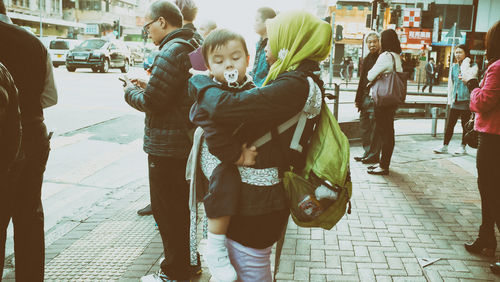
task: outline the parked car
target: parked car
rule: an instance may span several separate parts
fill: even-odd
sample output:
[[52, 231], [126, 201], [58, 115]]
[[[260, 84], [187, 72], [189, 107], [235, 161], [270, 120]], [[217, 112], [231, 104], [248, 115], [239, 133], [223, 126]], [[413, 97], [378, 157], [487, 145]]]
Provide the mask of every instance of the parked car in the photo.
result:
[[65, 64], [67, 55], [71, 49], [72, 49], [78, 45], [79, 45], [80, 41], [71, 39], [57, 39], [50, 41], [50, 42], [48, 46], [48, 51], [51, 57], [52, 63], [54, 67], [57, 67]]
[[135, 65], [138, 64], [143, 63], [144, 59], [144, 50], [145, 48], [143, 43], [139, 42], [125, 42], [130, 51], [130, 57], [131, 65]]
[[154, 61], [154, 60], [159, 53], [159, 51], [158, 47], [154, 46], [156, 47], [151, 47], [146, 49], [145, 52], [143, 66], [144, 70], [148, 70], [151, 68]]
[[111, 68], [119, 68], [124, 73], [128, 72], [130, 63], [130, 52], [126, 46], [122, 42], [116, 41], [110, 41], [103, 39], [90, 39], [83, 42], [72, 50], [69, 53], [66, 59], [66, 67], [68, 71], [73, 72], [78, 68], [91, 68], [94, 73], [99, 71], [105, 73]]

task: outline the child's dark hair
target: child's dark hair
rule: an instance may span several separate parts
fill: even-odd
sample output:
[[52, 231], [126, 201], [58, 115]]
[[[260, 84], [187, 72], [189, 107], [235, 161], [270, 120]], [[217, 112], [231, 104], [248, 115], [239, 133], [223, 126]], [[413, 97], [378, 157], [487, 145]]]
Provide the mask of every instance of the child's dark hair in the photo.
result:
[[240, 41], [247, 57], [249, 54], [246, 43], [243, 37], [239, 34], [234, 32], [227, 29], [216, 29], [209, 34], [205, 39], [202, 46], [202, 52], [204, 59], [206, 65], [209, 66], [208, 57], [209, 53], [218, 48], [227, 44], [229, 41], [234, 40]]

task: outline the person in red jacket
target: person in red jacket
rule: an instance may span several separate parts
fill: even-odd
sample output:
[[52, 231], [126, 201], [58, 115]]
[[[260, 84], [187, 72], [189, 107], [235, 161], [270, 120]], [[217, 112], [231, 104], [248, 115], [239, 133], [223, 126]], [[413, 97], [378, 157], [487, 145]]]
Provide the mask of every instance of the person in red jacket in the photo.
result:
[[[471, 92], [470, 110], [476, 113], [474, 128], [478, 133], [479, 137], [479, 142], [477, 154], [478, 186], [481, 198], [482, 205], [482, 223], [479, 230], [479, 236], [474, 242], [465, 244], [465, 248], [472, 253], [478, 253], [494, 257], [497, 245], [495, 234], [495, 223], [500, 232], [500, 178], [498, 174], [498, 165], [500, 162], [500, 47], [500, 21], [497, 21], [490, 29], [486, 36], [486, 54], [489, 64], [488, 68], [480, 85], [477, 79], [472, 77], [465, 71], [462, 80], [466, 83]], [[500, 260], [490, 266], [494, 273], [500, 274]]]

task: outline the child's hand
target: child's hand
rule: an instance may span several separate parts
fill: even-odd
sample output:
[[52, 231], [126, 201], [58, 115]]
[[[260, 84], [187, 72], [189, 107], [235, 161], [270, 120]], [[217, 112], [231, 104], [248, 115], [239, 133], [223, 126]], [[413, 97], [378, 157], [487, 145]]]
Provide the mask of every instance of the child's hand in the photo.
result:
[[257, 150], [255, 146], [248, 148], [246, 143], [242, 145], [242, 152], [240, 158], [233, 164], [240, 166], [251, 166], [255, 164], [255, 159], [258, 154]]

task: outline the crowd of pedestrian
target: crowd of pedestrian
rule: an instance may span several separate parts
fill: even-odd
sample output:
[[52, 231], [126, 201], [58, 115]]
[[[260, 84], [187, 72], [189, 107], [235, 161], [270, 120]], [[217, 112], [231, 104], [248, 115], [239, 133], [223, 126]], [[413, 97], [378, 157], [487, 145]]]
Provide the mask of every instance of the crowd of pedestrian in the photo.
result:
[[[282, 145], [297, 142], [304, 148], [314, 130], [314, 120], [322, 106], [315, 94], [325, 95], [318, 64], [329, 55], [332, 39], [331, 25], [306, 11], [276, 12], [268, 7], [259, 8], [255, 17], [255, 31], [259, 36], [253, 69], [247, 74], [250, 56], [245, 40], [237, 31], [218, 29], [215, 22], [206, 19], [197, 30], [193, 23], [198, 9], [193, 0], [177, 0], [173, 2], [160, 0], [152, 3], [146, 14], [143, 30], [160, 50], [153, 64], [149, 80], [124, 78], [124, 99], [132, 108], [145, 113], [144, 150], [148, 156], [148, 171], [151, 204], [138, 212], [142, 215], [152, 214], [158, 226], [165, 255], [156, 274], [143, 277], [141, 281], [167, 281], [188, 280], [201, 273], [200, 256], [195, 249], [194, 264], [190, 247], [190, 197], [190, 185], [186, 180], [186, 168], [192, 160], [189, 156], [191, 152], [199, 152], [195, 159], [195, 173], [208, 192], [202, 198], [208, 220], [208, 238], [203, 257], [212, 276], [219, 281], [272, 281], [270, 257], [272, 246], [282, 237], [290, 212], [282, 180], [285, 169], [299, 160]], [[44, 237], [41, 192], [43, 176], [49, 152], [49, 136], [43, 122], [43, 108], [57, 104], [57, 94], [50, 59], [45, 48], [37, 38], [9, 21], [2, 1], [0, 1], [0, 33], [4, 40], [0, 46], [0, 181], [0, 267], [4, 265], [6, 230], [11, 218], [14, 224], [16, 279], [20, 281], [44, 281]], [[475, 129], [480, 137], [477, 155], [478, 185], [482, 203], [482, 221], [477, 240], [464, 244], [467, 251], [493, 257], [496, 250], [495, 225], [500, 229], [500, 194], [498, 172], [500, 154], [500, 21], [489, 30], [486, 39], [487, 56], [489, 64], [483, 78], [478, 77], [477, 65], [471, 63], [466, 45], [459, 45], [454, 54], [456, 62], [451, 69], [452, 82], [447, 96], [451, 108], [443, 146], [435, 153], [446, 153], [458, 116], [463, 122], [468, 121], [472, 110], [475, 114]], [[379, 33], [371, 32], [364, 37], [370, 53], [362, 61], [355, 104], [360, 113], [360, 124], [364, 154], [353, 159], [368, 165], [367, 174], [388, 175], [393, 151], [395, 146], [394, 119], [398, 104], [381, 104], [373, 87], [390, 74], [404, 72], [401, 46], [397, 33], [390, 28]], [[280, 132], [278, 126], [303, 110], [308, 114], [302, 137], [296, 140], [294, 126]], [[191, 56], [200, 48], [207, 71], [193, 75]], [[427, 85], [431, 93], [437, 68], [431, 58], [426, 66]], [[272, 136], [270, 141], [257, 148], [251, 144], [265, 134]], [[346, 77], [352, 74], [352, 61], [345, 61]], [[500, 262], [490, 265], [493, 272], [500, 273]], [[465, 140], [457, 153], [466, 154]], [[192, 134], [197, 125], [204, 135]]]

